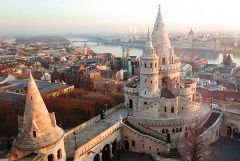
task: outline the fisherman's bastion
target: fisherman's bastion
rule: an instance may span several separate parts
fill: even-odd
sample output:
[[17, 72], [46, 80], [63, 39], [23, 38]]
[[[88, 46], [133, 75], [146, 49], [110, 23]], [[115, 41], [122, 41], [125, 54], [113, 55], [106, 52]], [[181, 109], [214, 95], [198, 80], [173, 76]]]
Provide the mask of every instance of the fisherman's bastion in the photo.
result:
[[189, 79], [182, 79], [179, 74], [180, 68], [180, 63], [179, 58], [174, 55], [174, 51], [171, 45], [166, 27], [163, 21], [161, 10], [159, 6], [159, 8], [152, 33], [148, 31], [145, 50], [140, 58], [140, 76], [131, 78], [124, 86], [124, 90], [125, 102], [110, 109], [105, 112], [105, 116], [99, 115], [84, 123], [66, 132], [57, 125], [54, 113], [49, 113], [40, 94], [35, 82], [30, 72], [29, 77], [24, 116], [18, 118], [19, 126], [19, 132], [8, 155], [9, 160], [30, 161], [34, 160], [45, 161], [64, 161], [68, 160], [81, 161], [107, 161], [116, 156], [120, 150], [133, 151], [133, 152], [164, 156], [173, 151], [181, 151], [181, 142], [188, 139], [191, 135], [190, 130], [196, 128], [203, 128], [203, 131], [199, 137], [208, 145], [215, 142], [221, 137], [229, 137], [238, 140], [240, 139], [240, 112], [236, 109], [232, 108], [232, 104], [225, 102], [217, 102], [204, 99], [196, 93], [196, 81]]

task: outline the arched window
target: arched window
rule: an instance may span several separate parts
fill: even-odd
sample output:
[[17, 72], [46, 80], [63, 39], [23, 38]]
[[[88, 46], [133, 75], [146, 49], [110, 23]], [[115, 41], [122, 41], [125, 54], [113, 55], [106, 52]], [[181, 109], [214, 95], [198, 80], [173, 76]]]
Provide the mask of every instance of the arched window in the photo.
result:
[[48, 157], [48, 161], [54, 161], [54, 155], [53, 154], [49, 154]]
[[169, 131], [170, 130], [166, 129], [166, 133], [169, 133]]
[[162, 65], [165, 65], [166, 61], [165, 58], [162, 58]]
[[155, 67], [157, 67], [157, 63], [155, 63]]
[[60, 148], [57, 152], [57, 158], [60, 159], [62, 158], [62, 152]]
[[167, 112], [167, 107], [165, 106], [164, 108], [164, 112]]
[[151, 83], [152, 85], [152, 80]]
[[175, 129], [172, 129], [172, 133], [175, 133]]
[[152, 63], [150, 63], [150, 68], [152, 68]]
[[165, 129], [162, 129], [162, 133], [164, 134], [165, 133]]
[[172, 65], [174, 62], [173, 55], [171, 59], [172, 59]]
[[171, 108], [171, 113], [174, 113], [174, 107]]
[[146, 96], [146, 92], [145, 90], [145, 94]]
[[145, 62], [145, 68], [147, 68], [147, 64]]

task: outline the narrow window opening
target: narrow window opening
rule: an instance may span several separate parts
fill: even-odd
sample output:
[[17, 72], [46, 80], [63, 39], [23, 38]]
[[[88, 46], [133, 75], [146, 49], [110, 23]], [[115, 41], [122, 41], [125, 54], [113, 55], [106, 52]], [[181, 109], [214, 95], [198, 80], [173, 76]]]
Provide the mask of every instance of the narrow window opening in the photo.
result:
[[135, 147], [135, 141], [132, 141], [132, 147]]
[[36, 131], [33, 131], [33, 135], [36, 139]]
[[57, 152], [57, 158], [60, 159], [62, 158], [62, 152], [60, 148]]

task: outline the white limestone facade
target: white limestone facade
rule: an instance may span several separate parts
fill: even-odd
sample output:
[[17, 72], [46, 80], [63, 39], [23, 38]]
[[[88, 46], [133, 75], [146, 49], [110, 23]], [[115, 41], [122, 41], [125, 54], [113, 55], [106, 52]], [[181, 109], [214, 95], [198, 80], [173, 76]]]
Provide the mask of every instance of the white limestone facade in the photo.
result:
[[34, 80], [32, 76], [31, 71], [29, 75], [28, 85], [25, 108], [23, 117], [19, 117], [19, 133], [17, 137], [13, 142], [13, 146], [9, 154], [9, 160], [23, 160], [21, 161], [34, 159], [38, 159], [42, 161], [54, 161], [56, 160], [61, 161], [65, 161], [66, 157], [64, 145], [64, 130], [57, 126], [56, 122], [55, 113], [49, 113], [44, 103], [40, 93]]
[[153, 30], [152, 35], [148, 34], [146, 43], [146, 47], [140, 58], [140, 76], [133, 79], [124, 86], [125, 104], [128, 108], [132, 109], [131, 117], [127, 120], [134, 126], [144, 126], [151, 130], [155, 131], [168, 138], [167, 142], [171, 142], [171, 146], [176, 146], [178, 138], [187, 134], [188, 128], [192, 128], [200, 122], [203, 122], [209, 116], [210, 110], [209, 106], [200, 103], [200, 99], [196, 94], [196, 82], [189, 79], [180, 79], [180, 61], [175, 55], [169, 39], [168, 33], [165, 24], [164, 24], [160, 7], [159, 8]]

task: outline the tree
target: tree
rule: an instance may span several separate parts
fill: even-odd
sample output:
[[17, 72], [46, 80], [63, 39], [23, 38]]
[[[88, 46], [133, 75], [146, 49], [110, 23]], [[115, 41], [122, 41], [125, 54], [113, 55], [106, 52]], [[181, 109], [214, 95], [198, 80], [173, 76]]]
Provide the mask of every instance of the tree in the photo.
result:
[[211, 156], [211, 151], [209, 147], [203, 139], [202, 140], [200, 136], [204, 131], [204, 130], [201, 124], [197, 124], [194, 128], [189, 129], [189, 130], [186, 136], [185, 134], [184, 145], [184, 153], [185, 154], [181, 153], [182, 159], [182, 161], [212, 161]]

